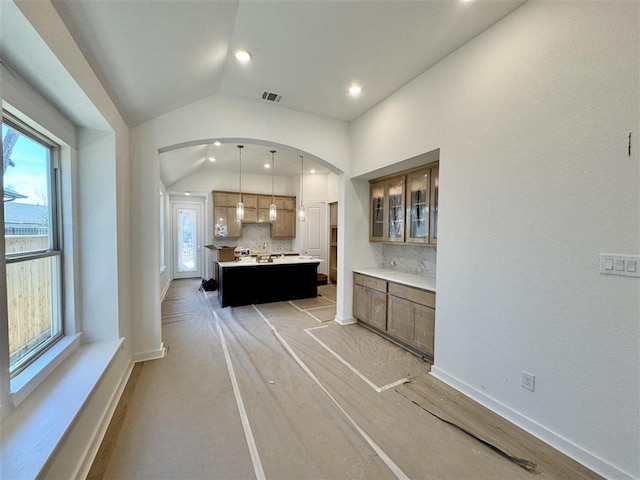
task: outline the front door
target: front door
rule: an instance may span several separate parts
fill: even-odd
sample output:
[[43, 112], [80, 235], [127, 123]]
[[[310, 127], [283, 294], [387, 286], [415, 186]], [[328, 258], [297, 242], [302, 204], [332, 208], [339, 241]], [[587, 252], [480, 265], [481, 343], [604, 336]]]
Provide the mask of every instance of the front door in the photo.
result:
[[200, 278], [202, 274], [201, 268], [202, 264], [201, 257], [202, 250], [201, 246], [202, 206], [196, 203], [173, 203], [172, 207], [173, 213], [173, 266], [174, 278]]

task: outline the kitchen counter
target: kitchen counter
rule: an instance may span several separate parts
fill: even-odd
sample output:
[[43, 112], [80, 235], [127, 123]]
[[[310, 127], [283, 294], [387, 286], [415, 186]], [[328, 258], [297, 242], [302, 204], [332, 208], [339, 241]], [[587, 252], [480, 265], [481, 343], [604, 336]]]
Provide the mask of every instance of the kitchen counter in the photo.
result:
[[306, 298], [313, 298], [317, 296], [317, 268], [322, 260], [306, 256], [288, 257], [284, 256], [269, 263], [258, 263], [254, 257], [243, 257], [240, 261], [218, 262], [219, 276], [218, 296], [221, 307], [236, 306], [283, 301]]
[[418, 275], [389, 269], [379, 268], [360, 268], [352, 270], [354, 273], [358, 273], [376, 278], [426, 290], [436, 292], [436, 279], [433, 277], [425, 277]]
[[293, 264], [316, 263], [318, 264], [324, 260], [311, 257], [312, 256], [294, 256], [274, 257], [273, 262], [263, 263], [258, 263], [254, 256], [250, 256], [248, 257], [243, 257], [237, 261], [218, 262], [218, 263], [221, 268], [231, 268], [247, 266], [267, 266]]

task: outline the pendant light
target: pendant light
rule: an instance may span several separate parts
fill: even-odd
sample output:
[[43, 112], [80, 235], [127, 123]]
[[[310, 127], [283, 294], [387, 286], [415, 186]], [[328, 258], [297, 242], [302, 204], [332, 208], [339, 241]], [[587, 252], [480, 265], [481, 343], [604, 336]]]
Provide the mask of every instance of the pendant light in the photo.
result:
[[241, 178], [242, 152], [243, 145], [237, 145], [239, 153], [239, 201], [236, 207], [236, 221], [241, 223], [244, 219], [244, 206], [242, 200]]
[[274, 150], [270, 150], [272, 157], [271, 166], [272, 176], [271, 181], [272, 179], [272, 188], [271, 203], [269, 207], [269, 219], [271, 223], [277, 220], [277, 210], [276, 206], [274, 202], [274, 169], [275, 171], [274, 154], [277, 152]]
[[306, 215], [305, 208], [303, 202], [303, 189], [304, 179], [303, 175], [304, 171], [304, 159], [302, 155], [300, 155], [301, 160], [301, 164], [300, 187], [300, 205], [298, 211], [298, 217], [299, 221], [304, 222], [306, 219]]

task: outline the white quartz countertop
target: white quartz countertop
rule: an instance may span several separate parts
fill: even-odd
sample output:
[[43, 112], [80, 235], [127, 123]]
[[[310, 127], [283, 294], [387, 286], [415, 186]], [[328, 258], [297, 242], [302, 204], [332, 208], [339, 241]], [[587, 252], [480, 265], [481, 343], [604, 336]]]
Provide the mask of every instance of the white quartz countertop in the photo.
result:
[[379, 268], [360, 268], [352, 270], [354, 273], [358, 273], [405, 285], [436, 292], [436, 279], [433, 277], [426, 277], [414, 274], [407, 273], [389, 269]]
[[313, 263], [319, 263], [324, 261], [321, 259], [315, 258], [308, 256], [285, 256], [281, 258], [277, 257], [273, 259], [273, 262], [265, 263], [258, 263], [255, 257], [244, 257], [237, 261], [219, 262], [219, 266], [223, 268], [227, 268], [247, 266], [252, 266], [285, 265], [290, 264]]

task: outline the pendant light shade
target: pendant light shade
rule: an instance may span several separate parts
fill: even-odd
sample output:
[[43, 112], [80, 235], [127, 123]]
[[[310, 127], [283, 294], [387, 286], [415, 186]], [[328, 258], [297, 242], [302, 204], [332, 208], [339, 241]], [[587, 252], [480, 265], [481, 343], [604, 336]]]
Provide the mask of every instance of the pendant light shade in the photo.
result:
[[239, 201], [236, 207], [236, 221], [241, 223], [244, 219], [244, 205], [242, 201], [241, 175], [242, 165], [242, 151], [243, 145], [237, 145], [239, 152]]
[[299, 221], [304, 222], [306, 219], [306, 213], [305, 208], [303, 202], [304, 194], [303, 196], [304, 179], [303, 175], [304, 171], [304, 159], [301, 154], [301, 164], [300, 187], [300, 204], [298, 210], [298, 217]]
[[276, 152], [275, 150], [271, 150], [270, 152], [272, 156], [271, 166], [272, 178], [272, 188], [271, 203], [269, 207], [269, 219], [271, 223], [277, 220], [277, 210], [276, 206], [274, 202], [274, 176], [275, 164], [274, 155]]

